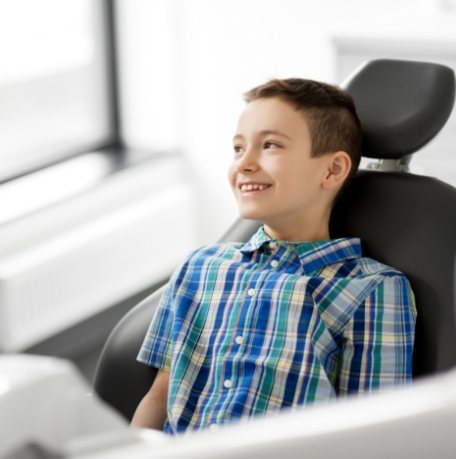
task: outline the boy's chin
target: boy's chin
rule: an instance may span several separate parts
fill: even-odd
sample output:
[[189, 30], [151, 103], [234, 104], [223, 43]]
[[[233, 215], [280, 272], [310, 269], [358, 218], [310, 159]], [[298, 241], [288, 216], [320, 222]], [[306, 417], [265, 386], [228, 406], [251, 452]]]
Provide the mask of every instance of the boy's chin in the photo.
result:
[[258, 221], [264, 223], [264, 215], [258, 212], [247, 211], [245, 210], [239, 209], [239, 213], [241, 218], [248, 220]]

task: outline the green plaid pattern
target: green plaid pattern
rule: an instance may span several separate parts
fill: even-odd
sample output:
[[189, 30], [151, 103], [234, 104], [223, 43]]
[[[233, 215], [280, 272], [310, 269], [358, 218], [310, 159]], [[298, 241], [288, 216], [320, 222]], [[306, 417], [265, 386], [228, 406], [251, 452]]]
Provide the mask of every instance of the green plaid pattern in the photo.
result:
[[270, 240], [262, 228], [245, 244], [222, 244], [202, 248], [192, 253], [172, 277], [162, 298], [138, 356], [139, 361], [170, 372], [168, 419], [163, 430], [170, 433], [193, 430], [238, 419], [327, 400], [351, 394], [381, 390], [405, 384], [411, 380], [412, 356], [416, 315], [413, 295], [408, 281], [401, 272], [371, 259], [362, 257], [360, 239], [352, 238], [313, 242], [294, 243]]

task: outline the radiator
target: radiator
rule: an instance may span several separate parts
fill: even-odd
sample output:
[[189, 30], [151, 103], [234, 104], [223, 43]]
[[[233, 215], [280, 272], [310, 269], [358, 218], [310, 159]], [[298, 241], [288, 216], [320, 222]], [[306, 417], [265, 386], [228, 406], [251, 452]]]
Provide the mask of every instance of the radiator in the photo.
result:
[[195, 244], [193, 188], [185, 180], [181, 165], [175, 161], [168, 161], [159, 166], [157, 162], [146, 163], [115, 174], [101, 185], [84, 194], [0, 227], [0, 350], [6, 352], [20, 351], [53, 335], [152, 285], [169, 273]]

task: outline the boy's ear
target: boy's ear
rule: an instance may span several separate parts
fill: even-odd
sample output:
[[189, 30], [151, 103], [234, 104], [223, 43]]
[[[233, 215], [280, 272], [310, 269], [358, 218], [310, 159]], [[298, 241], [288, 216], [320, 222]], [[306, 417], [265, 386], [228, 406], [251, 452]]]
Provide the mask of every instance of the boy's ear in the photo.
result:
[[330, 155], [327, 168], [326, 174], [323, 180], [323, 188], [327, 190], [338, 189], [340, 188], [349, 174], [351, 169], [352, 162], [350, 156], [344, 151], [339, 151]]

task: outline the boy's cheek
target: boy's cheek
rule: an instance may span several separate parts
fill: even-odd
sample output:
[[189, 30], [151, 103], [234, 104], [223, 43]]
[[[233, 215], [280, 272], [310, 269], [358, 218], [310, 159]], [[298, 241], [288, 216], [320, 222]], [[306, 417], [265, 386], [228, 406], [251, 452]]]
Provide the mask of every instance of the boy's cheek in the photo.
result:
[[231, 166], [228, 171], [227, 177], [231, 188], [232, 188], [233, 192], [235, 191], [235, 181], [236, 181], [235, 177], [234, 170], [233, 166]]

